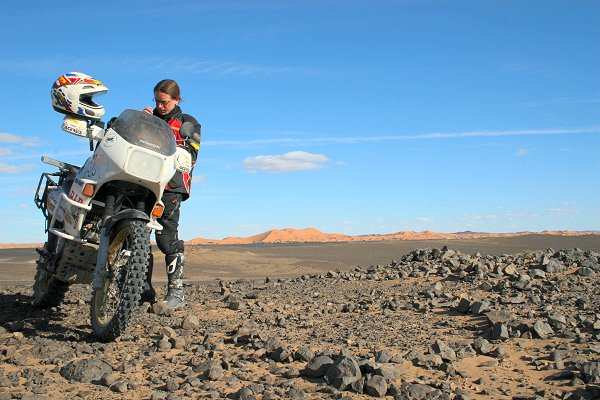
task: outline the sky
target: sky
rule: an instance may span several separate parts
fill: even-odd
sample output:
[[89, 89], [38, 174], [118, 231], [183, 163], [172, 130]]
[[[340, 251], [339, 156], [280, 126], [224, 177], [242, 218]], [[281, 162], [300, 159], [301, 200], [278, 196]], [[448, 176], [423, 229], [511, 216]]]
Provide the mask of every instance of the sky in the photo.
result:
[[181, 239], [243, 237], [274, 229], [314, 227], [324, 232], [357, 235], [429, 230], [439, 232], [504, 232], [600, 229], [600, 2], [596, 0], [314, 0], [129, 1], [79, 2], [22, 0], [1, 12], [0, 105], [0, 243], [28, 243], [45, 241], [43, 216], [32, 201], [41, 173], [54, 170], [40, 161], [42, 154], [80, 166], [91, 155], [87, 141], [60, 131], [63, 115], [52, 110], [49, 93], [53, 81], [66, 72], [79, 71], [95, 77], [110, 89], [95, 100], [106, 108], [105, 121], [127, 109], [141, 109], [152, 104], [152, 87], [163, 78], [176, 79], [182, 89], [182, 110], [196, 117], [202, 125], [202, 142], [194, 174], [192, 197], [183, 204], [180, 226]]

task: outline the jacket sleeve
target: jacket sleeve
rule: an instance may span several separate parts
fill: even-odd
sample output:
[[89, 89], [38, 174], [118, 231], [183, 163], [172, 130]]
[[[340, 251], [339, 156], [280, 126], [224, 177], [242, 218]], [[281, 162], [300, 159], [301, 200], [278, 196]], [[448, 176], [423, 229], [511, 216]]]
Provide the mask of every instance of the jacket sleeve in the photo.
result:
[[183, 114], [183, 122], [191, 122], [195, 128], [193, 133], [187, 141], [187, 145], [186, 147], [192, 156], [193, 163], [197, 162], [196, 161], [200, 145], [201, 137], [201, 126], [199, 122], [192, 116], [187, 114]]

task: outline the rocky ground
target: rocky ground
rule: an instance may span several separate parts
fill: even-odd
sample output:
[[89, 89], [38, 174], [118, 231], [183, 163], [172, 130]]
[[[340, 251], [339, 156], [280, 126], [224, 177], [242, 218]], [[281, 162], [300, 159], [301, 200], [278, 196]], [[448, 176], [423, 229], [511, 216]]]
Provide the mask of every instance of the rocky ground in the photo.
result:
[[415, 399], [600, 399], [600, 253], [575, 249], [524, 252], [505, 255], [469, 254], [446, 248], [417, 249], [386, 265], [359, 266], [350, 271], [332, 270], [326, 273], [276, 279], [223, 281], [186, 286], [187, 307], [173, 312], [145, 304], [133, 320], [127, 333], [114, 343], [99, 343], [90, 332], [88, 303], [91, 289], [85, 286], [73, 286], [62, 306], [48, 311], [31, 308], [31, 285], [0, 288], [0, 399], [176, 399], [199, 398], [267, 399], [357, 399], [378, 398]]

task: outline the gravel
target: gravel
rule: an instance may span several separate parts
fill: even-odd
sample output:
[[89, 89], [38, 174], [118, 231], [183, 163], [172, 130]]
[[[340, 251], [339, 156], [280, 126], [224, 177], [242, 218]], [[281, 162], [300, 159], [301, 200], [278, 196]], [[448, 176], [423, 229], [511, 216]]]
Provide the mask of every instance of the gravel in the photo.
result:
[[186, 286], [186, 307], [170, 313], [159, 306], [141, 307], [126, 334], [113, 343], [99, 343], [90, 331], [88, 303], [91, 291], [90, 286], [72, 286], [61, 306], [47, 311], [31, 307], [31, 285], [8, 286], [0, 290], [0, 398], [83, 398], [110, 399], [117, 395], [156, 399], [211, 398], [267, 399], [386, 398], [403, 399], [458, 399], [479, 398], [534, 399], [592, 399], [600, 393], [600, 353], [597, 343], [600, 338], [600, 253], [575, 249], [532, 251], [499, 255], [468, 254], [446, 248], [418, 248], [385, 265], [379, 264], [288, 278], [245, 279]]

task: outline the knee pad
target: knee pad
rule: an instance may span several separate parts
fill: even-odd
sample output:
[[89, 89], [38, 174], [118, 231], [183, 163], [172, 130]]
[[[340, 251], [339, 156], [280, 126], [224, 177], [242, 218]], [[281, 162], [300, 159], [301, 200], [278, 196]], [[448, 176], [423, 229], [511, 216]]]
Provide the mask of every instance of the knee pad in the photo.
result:
[[177, 239], [176, 235], [162, 234], [157, 234], [156, 239], [157, 245], [161, 252], [165, 254], [173, 254], [178, 253], [183, 251], [184, 246], [183, 241]]

